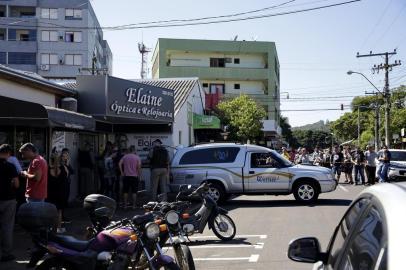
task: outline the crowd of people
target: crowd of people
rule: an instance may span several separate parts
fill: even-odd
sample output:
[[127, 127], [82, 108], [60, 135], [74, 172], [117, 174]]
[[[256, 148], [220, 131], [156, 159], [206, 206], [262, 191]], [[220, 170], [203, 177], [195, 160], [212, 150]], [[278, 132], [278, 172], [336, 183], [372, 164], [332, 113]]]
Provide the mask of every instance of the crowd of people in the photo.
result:
[[[15, 259], [12, 253], [14, 220], [18, 205], [24, 202], [29, 203], [49, 202], [55, 205], [58, 211], [57, 233], [62, 233], [66, 231], [62, 224], [69, 222], [64, 216], [64, 210], [68, 204], [70, 193], [71, 176], [75, 171], [71, 166], [69, 149], [65, 148], [59, 152], [54, 148], [50, 154], [48, 161], [38, 153], [37, 148], [31, 143], [25, 143], [19, 150], [22, 159], [30, 162], [27, 170], [23, 170], [19, 161], [13, 154], [12, 146], [6, 144], [0, 145], [0, 260], [3, 262]], [[112, 143], [108, 142], [102, 154], [97, 160], [92, 157], [89, 145], [85, 145], [85, 150], [79, 152], [78, 162], [79, 166], [79, 194], [82, 199], [91, 193], [99, 193], [114, 198], [125, 210], [130, 206], [135, 209], [137, 203], [137, 195], [142, 175], [142, 162], [136, 151], [135, 147], [131, 146], [127, 149], [120, 149]], [[149, 152], [148, 157], [151, 173], [151, 188], [150, 192], [153, 200], [156, 200], [158, 192], [162, 194], [162, 199], [166, 200], [167, 186], [169, 179], [169, 153], [158, 138], [153, 142], [153, 146]], [[94, 174], [95, 164], [98, 160], [98, 174]], [[23, 202], [18, 197], [23, 197]]]
[[364, 152], [359, 146], [352, 150], [350, 146], [344, 146], [334, 145], [332, 149], [331, 148], [322, 150], [318, 147], [315, 147], [313, 152], [309, 153], [306, 148], [300, 148], [296, 151], [293, 150], [289, 151], [285, 148], [282, 148], [282, 156], [296, 164], [324, 166], [323, 167], [331, 168], [337, 180], [340, 181], [341, 174], [343, 174], [345, 178], [344, 183], [347, 183], [357, 185], [372, 185], [378, 182], [388, 182], [388, 172], [391, 158], [391, 154], [387, 147], [383, 146], [380, 151], [376, 152], [373, 146], [367, 146]]

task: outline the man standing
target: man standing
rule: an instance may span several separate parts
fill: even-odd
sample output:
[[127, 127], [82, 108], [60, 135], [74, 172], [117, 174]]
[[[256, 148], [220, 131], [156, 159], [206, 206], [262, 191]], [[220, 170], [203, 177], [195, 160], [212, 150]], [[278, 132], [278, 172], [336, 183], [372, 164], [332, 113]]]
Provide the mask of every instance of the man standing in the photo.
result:
[[386, 182], [388, 177], [388, 171], [391, 159], [391, 154], [387, 147], [388, 146], [383, 146], [381, 151], [379, 151], [378, 156], [379, 165], [377, 170], [377, 174], [380, 183]]
[[136, 206], [136, 198], [138, 190], [139, 180], [141, 173], [141, 161], [138, 155], [136, 155], [135, 146], [131, 145], [129, 149], [129, 153], [123, 156], [119, 163], [119, 167], [121, 174], [123, 177], [123, 182], [124, 204], [124, 209], [128, 208], [127, 207], [128, 201], [128, 194], [131, 188], [133, 203], [133, 210]]
[[162, 145], [162, 141], [158, 139], [153, 142], [153, 148], [149, 153], [148, 157], [150, 161], [151, 171], [151, 178], [152, 200], [155, 201], [157, 197], [158, 184], [159, 185], [161, 194], [163, 194], [165, 201], [167, 198], [167, 189], [169, 169], [169, 155], [167, 150]]
[[[365, 160], [365, 156], [364, 154], [358, 146], [352, 157], [352, 161], [354, 164], [354, 173], [355, 171], [354, 180], [354, 185], [360, 184], [364, 185], [365, 183], [364, 166]], [[358, 176], [358, 174], [361, 179], [361, 183], [359, 183]]]
[[21, 173], [24, 178], [25, 176], [27, 180], [25, 197], [28, 203], [33, 202], [43, 202], [47, 197], [48, 168], [47, 162], [43, 157], [38, 154], [35, 146], [31, 143], [27, 143], [20, 147], [20, 151], [24, 159], [30, 160], [28, 171], [22, 171]]
[[13, 232], [16, 207], [16, 190], [19, 186], [19, 183], [17, 171], [14, 165], [6, 160], [10, 157], [11, 149], [9, 145], [4, 144], [0, 146], [0, 251], [1, 263], [15, 259], [15, 256], [11, 254], [13, 241]]
[[366, 175], [368, 180], [368, 184], [371, 185], [375, 184], [376, 170], [376, 163], [377, 155], [375, 151], [374, 150], [373, 146], [368, 146], [368, 150], [365, 153], [366, 163], [365, 172], [366, 170]]
[[331, 158], [332, 170], [335, 176], [337, 176], [337, 181], [341, 180], [340, 179], [341, 173], [342, 164], [343, 166], [344, 156], [342, 152], [341, 153], [341, 148], [337, 145], [334, 146], [334, 151], [331, 156]]

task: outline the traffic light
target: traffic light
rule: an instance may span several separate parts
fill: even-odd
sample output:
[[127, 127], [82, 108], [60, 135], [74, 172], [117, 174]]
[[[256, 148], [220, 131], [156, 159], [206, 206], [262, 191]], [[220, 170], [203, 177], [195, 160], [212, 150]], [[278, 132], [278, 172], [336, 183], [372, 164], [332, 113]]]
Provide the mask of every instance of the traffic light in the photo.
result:
[[341, 104], [341, 110], [344, 110], [344, 104]]

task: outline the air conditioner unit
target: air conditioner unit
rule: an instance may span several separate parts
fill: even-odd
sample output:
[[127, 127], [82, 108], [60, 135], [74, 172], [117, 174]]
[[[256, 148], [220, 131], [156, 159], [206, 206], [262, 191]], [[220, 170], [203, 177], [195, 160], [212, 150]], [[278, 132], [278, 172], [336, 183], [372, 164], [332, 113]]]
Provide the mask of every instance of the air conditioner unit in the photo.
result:
[[40, 70], [43, 71], [48, 71], [50, 67], [50, 66], [46, 64], [42, 64], [41, 66], [40, 64]]

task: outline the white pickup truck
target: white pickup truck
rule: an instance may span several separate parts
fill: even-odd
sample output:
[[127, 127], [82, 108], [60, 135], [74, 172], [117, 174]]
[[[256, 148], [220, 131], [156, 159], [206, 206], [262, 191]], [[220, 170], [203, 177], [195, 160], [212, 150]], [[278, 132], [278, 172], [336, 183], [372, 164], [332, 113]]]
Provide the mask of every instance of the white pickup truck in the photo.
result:
[[294, 194], [295, 199], [302, 202], [311, 202], [316, 201], [320, 193], [335, 191], [337, 183], [330, 169], [316, 166], [296, 165], [285, 159], [275, 151], [267, 148], [254, 145], [245, 145], [230, 143], [216, 143], [193, 146], [180, 149], [176, 152], [171, 164], [171, 189], [177, 190], [183, 184], [199, 185], [203, 182], [211, 182], [211, 194], [217, 201], [224, 201], [232, 194], [260, 194], [281, 195]]

